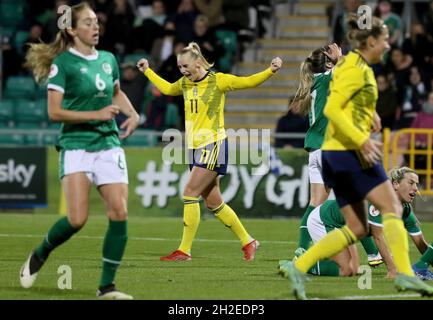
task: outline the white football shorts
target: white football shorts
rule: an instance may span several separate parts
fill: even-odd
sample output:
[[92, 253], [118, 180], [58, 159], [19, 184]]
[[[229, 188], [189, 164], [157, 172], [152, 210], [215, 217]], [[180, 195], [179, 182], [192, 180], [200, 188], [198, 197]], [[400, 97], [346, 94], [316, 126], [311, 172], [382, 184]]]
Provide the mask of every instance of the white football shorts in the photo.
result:
[[123, 183], [128, 184], [128, 176], [127, 167], [124, 150], [119, 147], [93, 152], [88, 152], [84, 150], [62, 150], [60, 154], [60, 179], [67, 175], [80, 172], [84, 172], [92, 183], [98, 186], [106, 184]]

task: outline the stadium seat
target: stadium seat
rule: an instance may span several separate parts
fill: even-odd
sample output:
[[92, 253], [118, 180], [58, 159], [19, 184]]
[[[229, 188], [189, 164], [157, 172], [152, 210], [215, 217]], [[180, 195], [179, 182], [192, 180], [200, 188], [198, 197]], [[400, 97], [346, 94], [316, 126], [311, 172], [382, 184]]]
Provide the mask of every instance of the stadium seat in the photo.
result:
[[226, 52], [229, 52], [233, 54], [236, 53], [237, 49], [237, 36], [236, 32], [229, 30], [225, 30], [221, 29], [216, 31], [216, 36], [221, 43], [221, 44], [224, 48]]
[[24, 141], [25, 144], [27, 145], [34, 146], [38, 146], [43, 145], [43, 136], [36, 134], [25, 134]]
[[126, 62], [132, 63], [135, 65], [141, 58], [145, 58], [149, 60], [150, 63], [152, 63], [152, 59], [151, 56], [146, 53], [142, 52], [144, 53], [138, 53], [128, 54], [124, 56], [123, 63], [128, 63]]
[[53, 122], [49, 121], [48, 123], [48, 127], [49, 129], [53, 129], [60, 130], [62, 124], [59, 122]]
[[0, 4], [0, 20], [3, 26], [8, 27], [14, 27], [19, 26], [22, 22], [25, 15], [24, 13], [25, 9], [25, 3], [20, 3], [5, 1], [1, 1]]
[[3, 134], [1, 135], [0, 136], [0, 145], [20, 145], [24, 144], [24, 136], [20, 134]]
[[47, 98], [47, 84], [36, 84], [36, 99], [42, 99], [46, 100]]
[[48, 115], [48, 102], [46, 98], [42, 98], [35, 101], [36, 107], [36, 109], [40, 111], [43, 115], [43, 119], [42, 120], [48, 123], [50, 121]]
[[18, 128], [38, 128], [47, 126], [46, 110], [44, 106], [33, 101], [21, 99], [16, 101], [15, 112], [14, 111], [15, 126]]
[[10, 27], [0, 26], [1, 30], [1, 33], [3, 38], [3, 42], [10, 43], [11, 43], [14, 37], [15, 32], [16, 34], [16, 29], [14, 26]]
[[43, 137], [43, 144], [46, 145], [50, 146], [51, 145], [55, 145], [57, 142], [57, 135], [51, 134], [45, 134]]
[[36, 92], [36, 86], [34, 81], [32, 77], [22, 76], [12, 76], [7, 79], [6, 84], [5, 91], [4, 93], [6, 98], [17, 99], [34, 99]]
[[42, 125], [40, 123], [32, 122], [28, 122], [20, 121], [15, 123], [15, 128], [20, 129], [40, 129]]
[[13, 113], [13, 101], [4, 99], [5, 100], [0, 100], [0, 125], [2, 128], [11, 127], [13, 126], [13, 122], [14, 118]]
[[177, 105], [173, 103], [169, 103], [168, 105], [167, 103], [167, 108], [164, 121], [165, 127], [171, 128], [172, 127], [177, 127], [179, 123], [178, 108], [178, 106]]
[[29, 32], [25, 31], [19, 31], [15, 34], [13, 44], [19, 54], [24, 54], [24, 50], [23, 52], [24, 46], [25, 44], [28, 39], [29, 35]]
[[223, 56], [219, 59], [218, 64], [219, 68], [221, 72], [230, 72], [236, 56], [237, 52], [237, 36], [236, 32], [228, 30], [216, 30], [216, 36], [221, 43], [223, 47], [225, 52]]

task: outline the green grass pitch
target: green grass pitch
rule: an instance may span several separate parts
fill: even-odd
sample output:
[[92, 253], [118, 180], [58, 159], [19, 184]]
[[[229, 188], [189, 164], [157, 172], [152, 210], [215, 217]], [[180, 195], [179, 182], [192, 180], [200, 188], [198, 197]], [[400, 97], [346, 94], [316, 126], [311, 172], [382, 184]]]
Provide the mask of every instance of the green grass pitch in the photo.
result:
[[[241, 247], [234, 235], [218, 221], [212, 217], [202, 219], [192, 251], [193, 260], [188, 262], [160, 262], [159, 257], [167, 254], [176, 249], [181, 235], [182, 227], [181, 218], [153, 218], [131, 217], [129, 221], [129, 239], [125, 255], [116, 279], [118, 288], [132, 295], [137, 299], [154, 300], [282, 300], [291, 299], [287, 280], [277, 275], [277, 260], [291, 258], [297, 242], [299, 220], [280, 219], [268, 220], [244, 219], [244, 224], [251, 234], [262, 242], [257, 254], [254, 262], [243, 262]], [[34, 286], [30, 289], [21, 288], [19, 282], [19, 270], [29, 253], [40, 241], [50, 226], [59, 218], [55, 215], [35, 214], [0, 214], [0, 299], [94, 299], [100, 275], [102, 243], [108, 220], [101, 215], [90, 216], [87, 225], [69, 241], [54, 251], [42, 269]], [[358, 289], [358, 277], [340, 278], [311, 276], [305, 287], [309, 298], [326, 299], [417, 299], [418, 295], [409, 293], [399, 293], [394, 289], [392, 280], [385, 279], [386, 269], [384, 265], [372, 270], [372, 289]], [[58, 280], [63, 275], [58, 273], [58, 268], [62, 265], [68, 265], [72, 271], [72, 289], [58, 289]], [[423, 223], [422, 227], [428, 242], [433, 240], [433, 223]], [[414, 262], [420, 256], [411, 242], [411, 258]], [[366, 264], [366, 255], [359, 246], [362, 264]]]

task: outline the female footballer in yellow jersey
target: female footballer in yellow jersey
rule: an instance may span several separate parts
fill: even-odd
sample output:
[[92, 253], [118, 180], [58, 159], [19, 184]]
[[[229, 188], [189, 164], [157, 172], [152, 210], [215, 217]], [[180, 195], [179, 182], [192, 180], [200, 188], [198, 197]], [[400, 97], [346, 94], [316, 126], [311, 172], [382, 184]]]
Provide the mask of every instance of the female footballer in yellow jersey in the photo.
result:
[[191, 246], [200, 221], [199, 195], [203, 197], [206, 205], [224, 225], [228, 227], [237, 235], [241, 242], [245, 260], [249, 261], [254, 259], [255, 252], [260, 243], [250, 236], [245, 229], [234, 211], [223, 201], [220, 190], [218, 175], [223, 175], [227, 172], [228, 152], [227, 138], [224, 127], [224, 105], [226, 92], [234, 90], [256, 87], [265, 81], [281, 68], [282, 62], [281, 58], [274, 58], [269, 68], [259, 73], [246, 77], [240, 77], [228, 74], [216, 73], [209, 71], [212, 66], [204, 58], [198, 45], [192, 42], [180, 52], [177, 58], [180, 71], [184, 76], [174, 83], [170, 83], [161, 78], [151, 69], [146, 58], [138, 61], [137, 66], [164, 95], [183, 95], [185, 106], [185, 124], [189, 153], [191, 173], [183, 194], [184, 208], [184, 223], [183, 236], [179, 248], [167, 256], [161, 257], [163, 261], [191, 260]]
[[349, 31], [348, 38], [355, 49], [338, 62], [330, 86], [330, 92], [323, 112], [329, 120], [322, 149], [323, 176], [325, 184], [333, 189], [346, 222], [345, 226], [329, 233], [293, 263], [284, 264], [294, 296], [299, 299], [305, 299], [304, 280], [305, 274], [317, 261], [333, 256], [366, 235], [368, 230], [366, 205], [364, 200], [368, 199], [383, 215], [383, 231], [399, 273], [395, 280], [395, 285], [398, 290], [413, 290], [424, 295], [433, 296], [433, 288], [425, 284], [414, 275], [409, 259], [407, 238], [401, 218], [402, 207], [381, 165], [381, 143], [370, 138], [377, 97], [377, 87], [373, 72], [369, 65], [380, 62], [384, 52], [389, 49], [387, 27], [380, 18], [373, 17], [370, 28], [359, 29], [358, 22], [361, 18], [355, 15], [349, 17], [348, 23]]

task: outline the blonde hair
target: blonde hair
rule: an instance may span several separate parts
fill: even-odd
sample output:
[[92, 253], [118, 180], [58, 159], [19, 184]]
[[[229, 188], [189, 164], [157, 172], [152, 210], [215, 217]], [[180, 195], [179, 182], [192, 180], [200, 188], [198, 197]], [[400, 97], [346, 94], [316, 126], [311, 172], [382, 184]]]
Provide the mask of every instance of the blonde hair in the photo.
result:
[[[69, 34], [65, 28], [58, 31], [54, 41], [48, 44], [44, 43], [31, 44], [25, 58], [25, 67], [29, 68], [32, 71], [36, 81], [41, 82], [45, 81], [48, 77], [51, 65], [56, 56], [65, 51], [74, 43], [73, 37]], [[71, 7], [71, 24], [72, 28], [76, 28], [78, 19], [78, 14], [85, 9], [91, 9], [88, 3], [84, 2]]]
[[307, 115], [311, 108], [311, 89], [313, 82], [315, 73], [321, 73], [326, 72], [326, 64], [328, 61], [327, 56], [324, 54], [325, 48], [315, 49], [301, 64], [300, 69], [300, 82], [294, 98], [293, 99], [290, 105], [290, 109], [295, 104], [299, 103], [299, 113], [304, 116]]
[[391, 180], [392, 183], [397, 182], [395, 183], [400, 183], [404, 178], [406, 173], [412, 173], [417, 174], [416, 171], [408, 167], [402, 167], [398, 168], [393, 168], [393, 169], [389, 171], [388, 175]]
[[190, 42], [187, 47], [183, 48], [181, 51], [178, 55], [178, 56], [183, 55], [189, 53], [191, 57], [194, 61], [198, 59], [201, 61], [203, 67], [207, 70], [208, 70], [213, 67], [214, 64], [209, 63], [204, 57], [198, 44], [194, 42]]
[[354, 13], [351, 13], [347, 19], [347, 24], [349, 32], [348, 31], [347, 37], [352, 47], [359, 49], [364, 49], [367, 45], [367, 40], [369, 36], [377, 38], [382, 34], [387, 27], [381, 19], [375, 16], [372, 17], [372, 23], [371, 28], [366, 28], [360, 29], [358, 25], [358, 21], [360, 17]]

